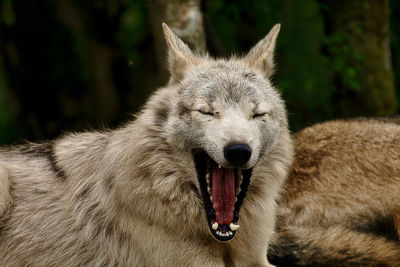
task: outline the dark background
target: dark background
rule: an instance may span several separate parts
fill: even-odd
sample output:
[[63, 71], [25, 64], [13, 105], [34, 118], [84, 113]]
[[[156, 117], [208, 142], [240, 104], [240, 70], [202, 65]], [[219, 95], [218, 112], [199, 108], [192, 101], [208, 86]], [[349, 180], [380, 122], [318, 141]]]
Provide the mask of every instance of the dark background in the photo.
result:
[[125, 0], [0, 0], [0, 144], [16, 143], [23, 139], [32, 141], [53, 138], [65, 131], [77, 131], [116, 127], [131, 119], [154, 89], [165, 84], [165, 64], [158, 60], [158, 52], [165, 48], [156, 41], [160, 36], [160, 21], [170, 22], [158, 8], [173, 2], [178, 6], [192, 2], [201, 10], [207, 48], [214, 57], [245, 53], [277, 23], [282, 25], [276, 57], [277, 69], [274, 81], [287, 103], [292, 132], [312, 124], [329, 119], [359, 116], [383, 116], [396, 114], [399, 110], [397, 103], [400, 95], [400, 2], [395, 0], [388, 1], [378, 0], [275, 0], [255, 1], [209, 0], [159, 0], [155, 1]]

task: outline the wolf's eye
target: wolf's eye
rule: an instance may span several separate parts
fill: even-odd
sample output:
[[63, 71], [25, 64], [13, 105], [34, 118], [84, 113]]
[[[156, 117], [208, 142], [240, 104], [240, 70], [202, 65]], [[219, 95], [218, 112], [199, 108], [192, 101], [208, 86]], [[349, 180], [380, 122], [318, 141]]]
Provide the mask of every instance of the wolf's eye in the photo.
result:
[[266, 112], [261, 112], [263, 113], [256, 113], [253, 115], [253, 119], [260, 118], [264, 116], [265, 114], [266, 116]]
[[214, 113], [213, 113], [209, 111], [201, 110], [197, 110], [198, 112], [204, 115], [213, 116], [214, 116]]

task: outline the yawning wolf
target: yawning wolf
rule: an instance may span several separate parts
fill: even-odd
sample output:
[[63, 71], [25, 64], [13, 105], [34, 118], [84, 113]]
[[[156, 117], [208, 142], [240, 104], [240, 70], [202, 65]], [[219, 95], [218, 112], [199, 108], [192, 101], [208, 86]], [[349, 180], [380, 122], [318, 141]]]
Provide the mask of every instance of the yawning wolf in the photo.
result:
[[244, 58], [213, 59], [205, 55], [195, 55], [165, 24], [163, 26], [169, 52], [170, 82], [155, 92], [135, 120], [118, 129], [109, 131], [68, 134], [53, 141], [1, 148], [0, 157], [0, 266], [270, 266], [266, 258], [268, 244], [274, 231], [276, 203], [292, 160], [292, 147], [284, 104], [279, 94], [269, 80], [273, 72], [273, 53], [280, 26], [276, 25]]

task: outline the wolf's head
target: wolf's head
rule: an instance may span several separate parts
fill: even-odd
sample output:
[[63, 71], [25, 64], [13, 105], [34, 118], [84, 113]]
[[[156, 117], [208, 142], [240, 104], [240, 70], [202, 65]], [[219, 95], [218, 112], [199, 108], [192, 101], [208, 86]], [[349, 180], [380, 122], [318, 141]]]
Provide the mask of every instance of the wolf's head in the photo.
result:
[[[243, 58], [220, 59], [216, 60], [208, 57], [196, 55], [171, 31], [167, 25], [163, 24], [169, 52], [169, 64], [171, 76], [168, 89], [175, 91], [168, 100], [173, 106], [169, 108], [174, 115], [168, 117], [167, 141], [182, 151], [191, 155], [197, 172], [199, 189], [201, 193], [210, 231], [220, 242], [232, 239], [238, 229], [239, 211], [245, 197], [247, 189], [251, 181], [252, 170], [259, 160], [273, 149], [282, 129], [287, 129], [286, 113], [284, 105], [278, 93], [273, 87], [269, 79], [273, 72], [273, 52], [280, 25], [275, 25], [268, 35], [262, 40]], [[158, 114], [161, 119], [163, 114]]]

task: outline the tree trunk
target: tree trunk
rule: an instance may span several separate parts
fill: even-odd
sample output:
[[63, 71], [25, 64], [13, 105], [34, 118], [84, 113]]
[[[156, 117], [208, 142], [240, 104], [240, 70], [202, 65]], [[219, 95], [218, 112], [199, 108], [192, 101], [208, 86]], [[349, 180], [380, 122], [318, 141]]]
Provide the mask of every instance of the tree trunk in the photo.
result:
[[338, 91], [334, 99], [340, 113], [344, 116], [369, 115], [386, 115], [393, 114], [396, 109], [396, 100], [393, 76], [391, 64], [389, 41], [389, 6], [387, 0], [350, 0], [346, 1], [328, 0], [319, 0], [325, 23], [325, 30], [328, 38], [325, 47], [325, 51], [332, 60], [331, 64], [335, 77], [335, 81]]
[[164, 84], [167, 80], [169, 75], [166, 69], [166, 47], [161, 25], [163, 21], [194, 51], [200, 53], [205, 51], [206, 46], [202, 15], [200, 7], [200, 0], [152, 0], [149, 7], [150, 19], [157, 57], [159, 68], [159, 78]]

